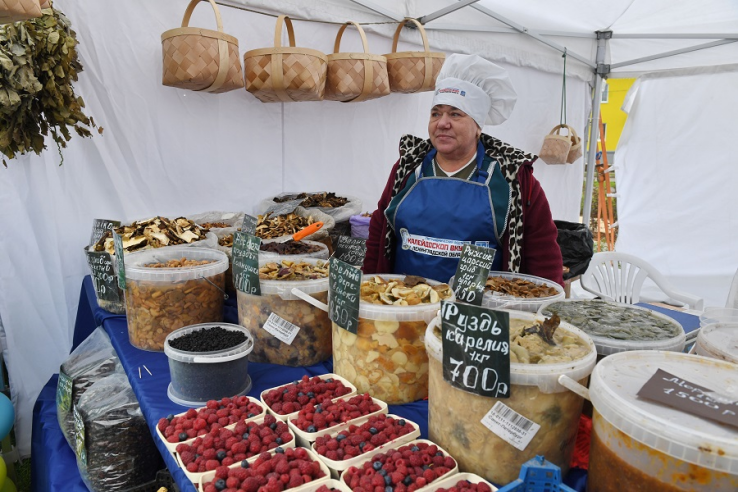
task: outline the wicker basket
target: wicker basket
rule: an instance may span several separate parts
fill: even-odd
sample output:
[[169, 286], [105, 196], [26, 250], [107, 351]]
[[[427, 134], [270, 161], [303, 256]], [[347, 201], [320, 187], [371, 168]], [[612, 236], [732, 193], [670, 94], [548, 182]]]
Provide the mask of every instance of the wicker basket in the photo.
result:
[[0, 0], [0, 24], [16, 22], [41, 17], [41, 8], [38, 0]]
[[566, 161], [567, 163], [572, 164], [579, 158], [583, 155], [582, 140], [577, 134], [573, 128], [574, 127], [570, 127], [571, 135], [570, 134], [571, 143], [571, 147], [568, 153]]
[[[244, 54], [245, 88], [262, 102], [295, 102], [323, 100], [327, 69], [326, 54], [316, 50], [295, 47], [295, 37], [292, 23], [289, 17], [282, 15], [277, 18], [274, 41], [274, 48], [265, 48], [248, 51]], [[281, 47], [282, 23], [286, 24], [290, 47]]]
[[[568, 125], [560, 124], [555, 127], [551, 130], [550, 134], [545, 137], [539, 156], [542, 160], [548, 164], [566, 164], [568, 155], [572, 145], [571, 138], [573, 130]], [[566, 136], [560, 134], [562, 129], [567, 129], [568, 133]]]
[[[348, 20], [338, 31], [334, 46], [334, 52], [328, 55], [328, 72], [325, 99], [344, 102], [360, 102], [385, 96], [390, 93], [390, 86], [387, 68], [387, 60], [384, 56], [370, 54], [366, 37], [364, 31], [358, 23]], [[341, 38], [348, 24], [355, 25], [362, 39], [363, 53], [339, 53]]]
[[[436, 80], [445, 59], [445, 53], [429, 51], [429, 46], [424, 27], [416, 19], [406, 18], [398, 26], [393, 39], [392, 53], [386, 54], [388, 74], [390, 81], [391, 92], [411, 93], [434, 90]], [[412, 22], [420, 33], [423, 41], [424, 51], [396, 52], [400, 33], [402, 29], [408, 22]]]
[[208, 0], [214, 10], [217, 24], [217, 31], [188, 26], [191, 15], [200, 0], [191, 0], [185, 12], [181, 27], [166, 31], [161, 35], [163, 56], [163, 85], [184, 89], [217, 93], [222, 93], [244, 87], [239, 56], [238, 40], [234, 37], [224, 33], [219, 9], [213, 0]]

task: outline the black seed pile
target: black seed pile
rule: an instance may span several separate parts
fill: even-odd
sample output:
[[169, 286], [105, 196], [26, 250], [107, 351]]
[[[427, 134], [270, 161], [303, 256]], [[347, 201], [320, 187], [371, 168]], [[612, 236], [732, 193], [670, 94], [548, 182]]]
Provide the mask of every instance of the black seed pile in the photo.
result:
[[170, 340], [169, 345], [175, 349], [187, 352], [211, 352], [229, 349], [243, 343], [247, 338], [243, 332], [227, 330], [221, 327], [213, 327], [211, 328], [204, 328], [193, 331], [187, 334]]

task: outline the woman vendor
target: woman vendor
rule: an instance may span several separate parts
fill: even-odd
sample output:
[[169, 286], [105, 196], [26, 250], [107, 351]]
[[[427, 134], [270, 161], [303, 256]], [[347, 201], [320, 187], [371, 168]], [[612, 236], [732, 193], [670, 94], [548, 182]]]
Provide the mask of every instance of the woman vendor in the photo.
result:
[[363, 266], [364, 273], [392, 272], [417, 275], [445, 282], [455, 273], [463, 244], [469, 243], [496, 249], [492, 270], [536, 275], [563, 285], [561, 252], [557, 243], [557, 232], [544, 191], [534, 177], [532, 163], [538, 158], [481, 132], [483, 126], [500, 124], [508, 118], [516, 102], [516, 94], [504, 69], [476, 55], [453, 54], [447, 58], [438, 76], [428, 127], [429, 141], [407, 134], [400, 139], [400, 157], [393, 167], [386, 186], [371, 220], [366, 256]]

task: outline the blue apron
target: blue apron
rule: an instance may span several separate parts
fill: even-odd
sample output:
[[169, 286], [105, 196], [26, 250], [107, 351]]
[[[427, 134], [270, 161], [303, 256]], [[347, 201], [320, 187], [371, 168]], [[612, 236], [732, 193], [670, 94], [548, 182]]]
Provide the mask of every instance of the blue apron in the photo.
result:
[[[481, 142], [478, 147], [475, 172], [469, 180], [450, 177], [438, 177], [434, 175], [433, 161], [436, 151], [432, 150], [408, 181], [405, 187], [391, 202], [386, 212], [387, 219], [393, 227], [397, 240], [394, 268], [395, 273], [418, 275], [446, 283], [455, 273], [464, 243], [497, 249], [492, 269], [498, 271], [502, 268], [502, 254], [499, 247], [500, 237], [505, 229], [510, 198], [508, 185], [501, 173], [498, 163], [485, 156]], [[492, 189], [496, 197], [494, 203]]]

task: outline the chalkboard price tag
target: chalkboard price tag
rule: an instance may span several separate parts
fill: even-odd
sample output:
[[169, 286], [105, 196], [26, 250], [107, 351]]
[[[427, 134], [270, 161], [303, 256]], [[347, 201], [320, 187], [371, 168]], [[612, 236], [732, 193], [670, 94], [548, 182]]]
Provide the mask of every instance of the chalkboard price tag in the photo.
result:
[[456, 388], [485, 397], [506, 398], [510, 397], [509, 317], [509, 313], [497, 311], [466, 304], [442, 301], [441, 314], [442, 323], [443, 373], [444, 379]]
[[125, 263], [124, 265], [124, 250], [121, 236], [113, 231], [112, 235], [113, 237], [115, 254], [116, 258], [117, 270], [118, 285], [120, 289], [125, 290], [126, 288]]
[[242, 232], [238, 231], [234, 233], [234, 239], [232, 251], [233, 275], [234, 285], [236, 289], [247, 294], [261, 296], [259, 276], [259, 254], [261, 239], [255, 236]]
[[92, 230], [89, 244], [91, 245], [97, 242], [107, 231], [111, 231], [115, 228], [121, 225], [121, 221], [102, 219], [94, 219], [93, 222]]
[[488, 248], [469, 244], [465, 244], [459, 262], [454, 279], [454, 290], [457, 300], [463, 302], [474, 305], [481, 306], [485, 286], [496, 252], [495, 248]]
[[361, 281], [362, 275], [360, 270], [343, 261], [332, 257], [330, 261], [329, 278], [329, 318], [340, 327], [352, 333], [357, 334]]
[[241, 227], [241, 231], [250, 235], [255, 236], [256, 234], [256, 226], [258, 222], [257, 218], [247, 214], [244, 214], [243, 222]]
[[345, 262], [353, 266], [362, 267], [367, 248], [366, 245], [366, 239], [346, 236], [338, 236], [333, 256], [337, 259]]
[[117, 273], [114, 268], [111, 255], [106, 252], [89, 251], [89, 249], [85, 248], [88, 264], [90, 268], [93, 283], [98, 299], [109, 301], [121, 301], [117, 281]]

